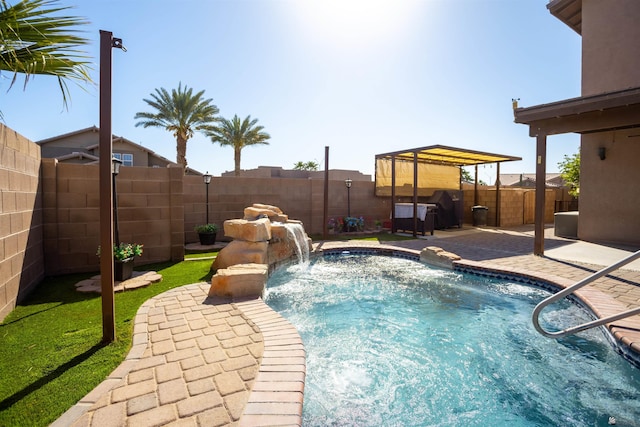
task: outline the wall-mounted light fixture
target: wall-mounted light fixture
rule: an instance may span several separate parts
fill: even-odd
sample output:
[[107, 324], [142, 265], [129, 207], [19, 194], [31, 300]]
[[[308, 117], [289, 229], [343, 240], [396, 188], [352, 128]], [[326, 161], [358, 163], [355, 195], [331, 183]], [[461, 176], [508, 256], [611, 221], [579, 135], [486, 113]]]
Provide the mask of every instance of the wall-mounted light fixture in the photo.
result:
[[598, 155], [601, 161], [606, 159], [606, 148], [604, 147], [599, 147], [598, 150]]

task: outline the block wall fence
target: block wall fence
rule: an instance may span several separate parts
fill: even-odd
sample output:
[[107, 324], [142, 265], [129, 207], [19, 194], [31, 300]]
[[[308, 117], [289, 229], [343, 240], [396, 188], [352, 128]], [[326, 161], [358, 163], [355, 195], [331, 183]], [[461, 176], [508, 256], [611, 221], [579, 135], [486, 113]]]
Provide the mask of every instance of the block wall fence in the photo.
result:
[[0, 321], [13, 310], [17, 302], [38, 285], [45, 276], [43, 242], [42, 203], [40, 180], [40, 150], [38, 146], [0, 123]]
[[[99, 259], [96, 253], [99, 243], [99, 220], [98, 165], [59, 163], [53, 159], [41, 159], [39, 146], [0, 123], [0, 321], [14, 308], [17, 303], [47, 276], [81, 272], [99, 272]], [[184, 259], [185, 244], [199, 241], [193, 227], [206, 222], [206, 186], [200, 176], [184, 176], [181, 168], [122, 167], [116, 179], [118, 228], [120, 241], [144, 244], [144, 255], [136, 260], [137, 265]], [[226, 240], [221, 226], [226, 219], [242, 218], [244, 208], [255, 203], [271, 204], [279, 207], [292, 219], [303, 221], [307, 233], [321, 235], [324, 230], [324, 181], [312, 179], [277, 178], [214, 177], [208, 187], [209, 222], [219, 224], [218, 240]], [[374, 228], [375, 221], [389, 219], [391, 211], [391, 199], [375, 197], [373, 181], [354, 181], [348, 193], [343, 180], [329, 180], [328, 218], [346, 217], [349, 202], [352, 216], [364, 217], [366, 228]], [[501, 215], [499, 227], [533, 222], [533, 191], [529, 189], [501, 189]], [[488, 225], [495, 225], [496, 190], [491, 188], [478, 190], [478, 204], [489, 206]], [[471, 187], [464, 189], [464, 223], [471, 223], [475, 190]], [[546, 197], [546, 222], [553, 222], [554, 192], [549, 190]]]

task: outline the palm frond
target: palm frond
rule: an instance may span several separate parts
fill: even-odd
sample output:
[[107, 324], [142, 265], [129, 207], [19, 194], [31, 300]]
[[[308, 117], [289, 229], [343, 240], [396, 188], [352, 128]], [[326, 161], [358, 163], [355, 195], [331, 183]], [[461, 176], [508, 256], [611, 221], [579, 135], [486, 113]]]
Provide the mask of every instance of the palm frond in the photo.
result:
[[23, 0], [12, 6], [8, 5], [6, 1], [2, 0], [0, 4], [0, 71], [7, 71], [13, 73], [10, 89], [20, 73], [25, 75], [24, 86], [28, 83], [32, 75], [42, 74], [56, 76], [62, 92], [64, 104], [66, 107], [69, 92], [66, 81], [74, 81], [78, 83], [92, 81], [89, 74], [91, 57], [81, 49], [90, 42], [79, 34], [78, 27], [89, 23], [83, 19], [71, 16], [55, 16], [71, 7], [57, 7], [57, 0]]

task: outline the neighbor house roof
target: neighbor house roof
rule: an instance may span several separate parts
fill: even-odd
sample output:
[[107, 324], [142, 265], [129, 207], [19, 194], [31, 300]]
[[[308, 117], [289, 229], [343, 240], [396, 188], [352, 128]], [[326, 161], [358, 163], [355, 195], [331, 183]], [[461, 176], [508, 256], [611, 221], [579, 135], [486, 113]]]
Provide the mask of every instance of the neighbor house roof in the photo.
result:
[[80, 152], [72, 152], [72, 153], [56, 157], [56, 160], [61, 161], [63, 161], [73, 159], [80, 159], [78, 160], [86, 159], [91, 161], [87, 163], [94, 163], [98, 161], [99, 161], [99, 157], [93, 155], [88, 153]]
[[[501, 185], [509, 187], [518, 187], [522, 186], [529, 187], [535, 185], [536, 179], [536, 173], [522, 174], [500, 174], [500, 181]], [[547, 173], [545, 181], [548, 187], [562, 187], [564, 184], [560, 173]]]
[[[145, 152], [149, 155], [169, 165], [177, 165], [177, 164], [151, 150], [124, 137], [112, 135], [112, 143], [120, 142], [131, 146], [140, 151]], [[99, 133], [99, 128], [95, 126], [90, 127], [52, 137], [35, 142], [42, 146], [52, 142], [63, 141], [70, 138], [87, 133]], [[96, 150], [93, 154], [76, 151], [71, 152], [53, 157], [60, 161], [62, 161], [76, 158], [81, 159], [85, 158], [91, 160], [90, 164], [100, 159], [94, 154], [98, 154]], [[99, 143], [94, 143], [82, 147], [82, 149], [93, 151], [99, 148]], [[186, 173], [196, 175], [202, 175], [202, 173], [187, 166]], [[76, 150], [72, 148], [68, 150]]]

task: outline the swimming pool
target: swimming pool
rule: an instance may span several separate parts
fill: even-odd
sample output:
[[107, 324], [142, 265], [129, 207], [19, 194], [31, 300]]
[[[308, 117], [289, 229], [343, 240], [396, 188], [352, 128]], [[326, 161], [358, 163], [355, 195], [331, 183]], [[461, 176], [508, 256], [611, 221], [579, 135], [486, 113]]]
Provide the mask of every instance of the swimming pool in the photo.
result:
[[[533, 328], [530, 318], [534, 305], [549, 294], [542, 290], [516, 283], [430, 268], [419, 262], [394, 257], [350, 255], [320, 257], [304, 267], [292, 266], [275, 271], [269, 279], [264, 301], [297, 327], [307, 350], [307, 371], [303, 417], [304, 426], [460, 426], [508, 426], [607, 425], [612, 416], [618, 425], [640, 425], [640, 371], [616, 354], [600, 331], [592, 331], [557, 341], [542, 337]], [[568, 302], [546, 310], [541, 322], [561, 326], [589, 318], [584, 311]]]

